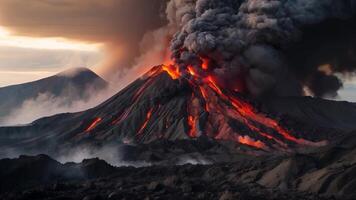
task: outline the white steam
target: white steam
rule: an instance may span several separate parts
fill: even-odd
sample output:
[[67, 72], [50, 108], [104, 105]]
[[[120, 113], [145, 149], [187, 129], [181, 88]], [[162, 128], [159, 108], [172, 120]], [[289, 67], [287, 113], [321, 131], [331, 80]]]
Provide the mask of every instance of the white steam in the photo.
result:
[[50, 116], [61, 113], [76, 112], [84, 111], [97, 105], [113, 95], [117, 91], [110, 87], [100, 90], [89, 87], [85, 93], [86, 98], [79, 98], [74, 100], [72, 98], [76, 96], [77, 90], [73, 88], [68, 90], [63, 94], [59, 96], [56, 96], [49, 92], [45, 93], [40, 93], [34, 98], [28, 99], [24, 101], [20, 107], [14, 109], [6, 116], [1, 120], [0, 125], [3, 126], [7, 126], [27, 124], [32, 122], [37, 119]]

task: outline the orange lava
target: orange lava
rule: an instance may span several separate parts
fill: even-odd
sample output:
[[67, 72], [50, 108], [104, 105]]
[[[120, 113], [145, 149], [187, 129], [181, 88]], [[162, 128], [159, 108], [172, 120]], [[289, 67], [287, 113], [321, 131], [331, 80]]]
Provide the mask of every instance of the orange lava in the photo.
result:
[[171, 76], [171, 78], [175, 80], [180, 78], [181, 75], [179, 71], [178, 67], [177, 67], [173, 65], [163, 65], [162, 68], [165, 71]]
[[193, 76], [196, 76], [197, 74], [195, 71], [194, 67], [190, 66], [187, 67], [189, 73]]
[[[202, 75], [192, 66], [186, 66], [187, 74], [190, 74], [193, 79], [187, 79], [193, 88], [199, 88], [201, 95], [205, 101], [205, 111], [210, 113], [210, 110], [215, 110], [214, 112], [220, 113], [223, 118], [231, 117], [242, 122], [252, 131], [258, 133], [261, 137], [272, 140], [283, 148], [287, 148], [289, 146], [281, 140], [267, 133], [266, 128], [272, 130], [280, 135], [286, 140], [290, 141], [297, 144], [308, 145], [318, 145], [318, 143], [295, 137], [275, 120], [266, 116], [262, 113], [258, 113], [253, 106], [248, 102], [235, 96], [230, 90], [222, 90], [219, 85], [212, 75]], [[237, 137], [232, 134], [228, 137], [236, 137], [235, 140], [243, 144], [257, 148], [264, 149], [269, 149], [262, 141], [254, 139], [249, 136], [239, 136]], [[197, 132], [196, 127], [198, 119], [191, 113], [187, 120], [190, 128], [188, 133], [190, 137], [197, 137]], [[177, 67], [173, 65], [167, 66], [165, 65], [161, 67], [165, 71], [174, 79], [184, 78]], [[222, 126], [220, 132], [214, 137], [227, 138], [228, 133], [226, 127]], [[210, 108], [212, 100], [217, 97], [223, 100], [224, 104], [214, 105]], [[208, 70], [209, 60], [201, 58], [203, 63], [201, 67], [205, 70]], [[214, 92], [216, 95], [211, 96]], [[209, 93], [210, 90], [213, 93]], [[220, 133], [224, 135], [223, 137]]]
[[95, 119], [91, 124], [91, 125], [84, 131], [89, 132], [95, 128], [102, 120], [103, 119], [99, 117]]
[[266, 147], [266, 145], [262, 142], [258, 140], [259, 141], [256, 141], [248, 136], [239, 136], [238, 135], [237, 140], [239, 143], [254, 147], [260, 149], [265, 149]]
[[[275, 130], [280, 134], [286, 139], [294, 142], [300, 144], [305, 144], [310, 143], [310, 142], [303, 139], [298, 139], [290, 134], [290, 133], [278, 124], [278, 122], [272, 119], [256, 113], [255, 109], [251, 105], [246, 102], [242, 101], [231, 95], [229, 96], [223, 93], [221, 89], [219, 88], [214, 80], [210, 75], [207, 79], [209, 82], [210, 87], [217, 93], [225, 100], [229, 101], [236, 110], [244, 117], [253, 121], [255, 121], [269, 128], [271, 128]], [[256, 127], [253, 127], [249, 126], [250, 129], [260, 132]]]
[[190, 116], [188, 118], [188, 124], [190, 128], [189, 135], [189, 136], [193, 138], [197, 137], [197, 133], [196, 126], [197, 120], [194, 118], [196, 117]]
[[209, 64], [209, 59], [201, 58], [202, 62], [202, 69], [207, 70], [208, 70]]
[[146, 118], [143, 124], [140, 129], [139, 128], [138, 134], [142, 134], [142, 133], [147, 126], [147, 125], [151, 118], [153, 110], [153, 109], [154, 108], [150, 109], [146, 115]]

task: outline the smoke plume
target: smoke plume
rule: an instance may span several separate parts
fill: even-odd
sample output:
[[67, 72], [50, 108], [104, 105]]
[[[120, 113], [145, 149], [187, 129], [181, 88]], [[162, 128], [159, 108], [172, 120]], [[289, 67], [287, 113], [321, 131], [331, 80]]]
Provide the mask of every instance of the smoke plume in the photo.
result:
[[[167, 10], [167, 19], [180, 30], [175, 34], [171, 44], [172, 58], [182, 69], [190, 65], [195, 66], [197, 70], [201, 70], [201, 66], [204, 59], [208, 59], [211, 72], [226, 83], [228, 87], [243, 89], [256, 96], [271, 92], [282, 95], [297, 95], [302, 93], [303, 86], [307, 86], [315, 96], [334, 95], [342, 86], [342, 82], [334, 73], [353, 71], [356, 67], [355, 53], [356, 53], [354, 36], [356, 32], [354, 21], [350, 20], [356, 13], [356, 1], [352, 0], [219, 0], [170, 0]], [[330, 65], [331, 73], [326, 73], [319, 67], [326, 64]]]
[[[167, 53], [171, 53], [174, 62], [183, 68], [193, 64], [198, 70], [205, 59], [209, 60], [209, 72], [215, 75], [219, 82], [227, 87], [244, 91], [256, 96], [271, 93], [282, 95], [301, 95], [305, 86], [316, 96], [335, 95], [342, 86], [342, 81], [334, 74], [354, 71], [356, 64], [355, 36], [356, 30], [354, 20], [356, 5], [356, 0], [160, 0], [89, 0], [84, 2], [71, 0], [56, 1], [44, 0], [39, 1], [3, 0], [0, 7], [0, 24], [11, 30], [13, 34], [41, 37], [61, 37], [105, 44], [110, 58], [105, 64], [110, 70], [103, 69], [109, 74], [130, 81], [146, 70], [141, 66], [148, 66], [165, 61]], [[319, 69], [324, 65], [330, 65], [331, 74]]]

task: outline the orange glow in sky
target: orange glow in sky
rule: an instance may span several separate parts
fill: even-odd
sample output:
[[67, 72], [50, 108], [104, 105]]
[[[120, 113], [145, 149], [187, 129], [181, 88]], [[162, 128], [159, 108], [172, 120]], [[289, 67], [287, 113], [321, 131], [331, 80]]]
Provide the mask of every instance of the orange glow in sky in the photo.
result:
[[61, 50], [68, 50], [91, 51], [98, 51], [102, 45], [98, 44], [92, 44], [76, 41], [69, 40], [62, 38], [39, 38], [20, 36], [12, 35], [11, 32], [0, 26], [0, 46], [20, 47], [23, 48], [43, 49], [47, 49], [52, 50], [50, 49]]

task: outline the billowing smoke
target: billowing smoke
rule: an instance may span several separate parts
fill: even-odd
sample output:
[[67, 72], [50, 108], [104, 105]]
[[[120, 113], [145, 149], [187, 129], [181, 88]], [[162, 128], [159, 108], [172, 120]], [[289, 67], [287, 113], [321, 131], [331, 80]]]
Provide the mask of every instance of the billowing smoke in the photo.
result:
[[[192, 65], [202, 71], [201, 66], [204, 59], [209, 59], [209, 69], [223, 84], [234, 89], [247, 90], [250, 94], [258, 96], [267, 93], [273, 93], [281, 95], [301, 95], [305, 85], [315, 96], [336, 95], [338, 89], [342, 88], [342, 82], [334, 73], [353, 71], [356, 67], [356, 61], [355, 56], [356, 48], [354, 36], [356, 32], [356, 27], [352, 18], [356, 12], [356, 0], [350, 0], [215, 0], [170, 0], [167, 10], [167, 17], [170, 24], [176, 26], [179, 30], [174, 36], [171, 45], [172, 59], [182, 68]], [[324, 65], [330, 66], [329, 73], [322, 69]]]

